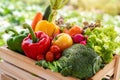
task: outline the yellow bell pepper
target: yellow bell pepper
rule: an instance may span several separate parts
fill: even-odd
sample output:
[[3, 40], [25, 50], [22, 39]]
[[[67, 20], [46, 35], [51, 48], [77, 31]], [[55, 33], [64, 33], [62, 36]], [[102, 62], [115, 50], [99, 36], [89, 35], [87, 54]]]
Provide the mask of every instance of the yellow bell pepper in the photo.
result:
[[45, 20], [42, 20], [38, 22], [35, 28], [35, 33], [37, 31], [41, 31], [45, 32], [48, 36], [53, 37], [54, 35], [59, 33], [60, 32], [60, 28], [55, 24], [53, 22], [49, 22]]

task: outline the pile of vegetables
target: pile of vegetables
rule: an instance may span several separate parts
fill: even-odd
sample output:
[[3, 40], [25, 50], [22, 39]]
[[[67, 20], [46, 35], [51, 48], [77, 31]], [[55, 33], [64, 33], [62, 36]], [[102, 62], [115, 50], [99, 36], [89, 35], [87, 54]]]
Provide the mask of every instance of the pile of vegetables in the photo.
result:
[[101, 59], [95, 52], [95, 51], [83, 45], [79, 44], [76, 44], [72, 45], [72, 46], [68, 48], [63, 51], [62, 56], [59, 60], [51, 62], [47, 62], [44, 60], [39, 61], [35, 64], [45, 67], [43, 68], [48, 68], [52, 70], [53, 71], [60, 72], [62, 75], [67, 76], [71, 76], [76, 77], [82, 79], [86, 79], [92, 76], [100, 69], [101, 65]]
[[32, 25], [30, 25], [26, 23], [23, 24], [23, 28], [26, 30], [19, 33], [13, 29], [7, 29], [6, 32], [11, 31], [14, 33], [11, 36], [7, 41], [8, 48], [12, 50], [20, 53], [28, 57], [37, 61], [36, 65], [42, 66], [46, 69], [47, 68], [53, 71], [58, 72], [65, 76], [69, 76], [76, 77], [82, 79], [87, 79], [91, 77], [103, 67], [103, 64], [106, 64], [110, 62], [113, 58], [114, 51], [118, 48], [120, 43], [116, 40], [118, 36], [118, 35], [114, 29], [114, 27], [102, 27], [101, 22], [97, 20], [95, 24], [90, 24], [87, 22], [83, 22], [84, 26], [82, 27], [72, 23], [68, 23], [64, 21], [64, 18], [60, 17], [57, 21], [56, 18], [57, 10], [63, 7], [68, 1], [69, 0], [50, 0], [50, 3], [43, 14], [39, 12], [37, 13], [36, 14], [31, 24]]

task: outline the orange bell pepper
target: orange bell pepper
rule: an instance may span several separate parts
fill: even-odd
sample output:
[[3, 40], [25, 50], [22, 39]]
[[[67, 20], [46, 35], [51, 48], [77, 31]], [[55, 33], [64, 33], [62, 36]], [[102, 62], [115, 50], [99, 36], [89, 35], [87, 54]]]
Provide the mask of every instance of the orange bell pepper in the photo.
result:
[[35, 27], [35, 31], [43, 31], [44, 32], [51, 37], [52, 37], [60, 32], [60, 28], [55, 24], [53, 22], [49, 22], [45, 20], [40, 20], [42, 21], [39, 21]]

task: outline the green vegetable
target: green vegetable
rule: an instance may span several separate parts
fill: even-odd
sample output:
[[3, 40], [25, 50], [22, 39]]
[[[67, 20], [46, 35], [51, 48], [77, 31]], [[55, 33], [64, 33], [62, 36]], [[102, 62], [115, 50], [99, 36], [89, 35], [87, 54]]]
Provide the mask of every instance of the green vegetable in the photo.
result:
[[19, 52], [22, 54], [24, 54], [24, 53], [21, 47], [21, 44], [23, 40], [28, 34], [28, 32], [24, 31], [22, 31], [19, 33], [13, 29], [9, 28], [8, 29], [7, 28], [5, 32], [9, 33], [7, 32], [12, 31], [14, 33], [11, 37], [10, 35], [10, 39], [9, 37], [7, 41], [8, 48], [14, 51]]
[[[65, 76], [71, 76], [76, 77], [82, 79], [86, 79], [92, 76], [100, 69], [101, 65], [101, 58], [91, 49], [83, 45], [79, 44], [74, 44], [74, 45], [67, 49], [63, 51], [63, 54], [61, 58], [57, 61], [55, 61], [51, 62], [52, 66], [55, 66], [52, 68], [50, 68], [51, 64], [49, 67], [49, 65], [46, 67], [53, 70], [54, 69], [60, 69], [55, 71], [62, 73], [61, 74]], [[38, 65], [43, 62], [41, 61], [40, 61], [36, 63]], [[53, 62], [57, 63], [56, 65], [52, 63], [55, 63]], [[41, 65], [39, 66], [41, 66], [45, 65], [43, 64]], [[48, 65], [48, 62], [47, 63]], [[46, 63], [45, 64], [46, 66]]]
[[44, 15], [43, 16], [43, 20], [48, 20], [49, 17], [52, 11], [50, 4], [46, 9]]
[[118, 47], [120, 47], [119, 45], [120, 45], [119, 41], [116, 41], [116, 39], [118, 36], [118, 35], [113, 26], [108, 26], [110, 27], [98, 27], [91, 31], [89, 28], [86, 30], [85, 34], [89, 36], [87, 42], [87, 46], [94, 49], [102, 58], [103, 59], [103, 63], [108, 63], [113, 59], [113, 55]]
[[[67, 76], [67, 75], [71, 74], [71, 76], [72, 76], [83, 79], [83, 78], [87, 78], [92, 76], [100, 69], [101, 63], [100, 65], [101, 61], [101, 58], [91, 49], [83, 45], [77, 44], [76, 44], [71, 47], [67, 49], [63, 52], [63, 56], [66, 56], [68, 60], [67, 60], [66, 64], [67, 62], [67, 66], [63, 68], [61, 72], [62, 74]], [[67, 74], [65, 73], [68, 72]]]

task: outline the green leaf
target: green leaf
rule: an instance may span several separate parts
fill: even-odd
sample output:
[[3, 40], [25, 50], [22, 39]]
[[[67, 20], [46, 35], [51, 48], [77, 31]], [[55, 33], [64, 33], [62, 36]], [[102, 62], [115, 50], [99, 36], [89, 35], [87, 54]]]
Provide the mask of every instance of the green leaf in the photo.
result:
[[3, 39], [0, 39], [0, 46], [3, 46], [5, 43]]
[[103, 63], [108, 63], [112, 60], [113, 56], [114, 52], [115, 54], [116, 49], [119, 49], [120, 45], [119, 44], [120, 40], [119, 42], [116, 38], [118, 38], [119, 35], [118, 35], [113, 26], [109, 26], [105, 27], [95, 28], [95, 29], [91, 31], [88, 29], [86, 30], [85, 34], [88, 35], [87, 46], [88, 46], [94, 49], [98, 54], [99, 55], [102, 57], [103, 61]]

